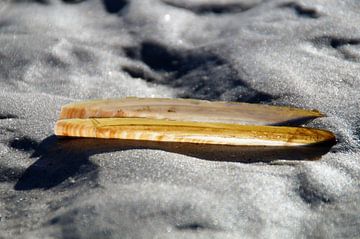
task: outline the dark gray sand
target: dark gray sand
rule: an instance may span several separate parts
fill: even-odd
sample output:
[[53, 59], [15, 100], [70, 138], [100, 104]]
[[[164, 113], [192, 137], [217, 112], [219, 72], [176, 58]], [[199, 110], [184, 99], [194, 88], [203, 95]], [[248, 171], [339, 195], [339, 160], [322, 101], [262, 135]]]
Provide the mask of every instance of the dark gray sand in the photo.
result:
[[[80, 1], [40, 0], [1, 0], [0, 5], [0, 238], [360, 238], [360, 16], [360, 1], [334, 1], [296, 0], [292, 1], [230, 0], [97, 0]], [[337, 135], [339, 143], [317, 161], [301, 160], [302, 152], [294, 153], [293, 157], [287, 153], [246, 151], [239, 154], [201, 147], [197, 149], [180, 148], [170, 145], [146, 145], [115, 141], [78, 139], [60, 140], [53, 135], [53, 127], [62, 105], [76, 100], [126, 96], [167, 97], [188, 97], [204, 99], [255, 102], [318, 109], [329, 116], [312, 122], [309, 126], [329, 129]], [[248, 157], [257, 163], [245, 163]]]

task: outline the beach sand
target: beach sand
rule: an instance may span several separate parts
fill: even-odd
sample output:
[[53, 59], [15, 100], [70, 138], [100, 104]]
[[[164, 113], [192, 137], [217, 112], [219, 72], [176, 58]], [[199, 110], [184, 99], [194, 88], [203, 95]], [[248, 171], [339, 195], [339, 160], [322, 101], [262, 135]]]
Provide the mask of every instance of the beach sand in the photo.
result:
[[[258, 0], [102, 0], [75, 1], [45, 0], [5, 0], [0, 2], [0, 238], [359, 238], [360, 234], [360, 26], [359, 1], [281, 0], [264, 1]], [[308, 126], [326, 129], [336, 133], [338, 143], [318, 160], [310, 160], [300, 152], [296, 155], [276, 153], [247, 151], [239, 154], [228, 153], [215, 149], [210, 155], [206, 147], [192, 148], [158, 144], [143, 145], [138, 143], [88, 139], [58, 139], [53, 134], [53, 128], [63, 104], [86, 99], [126, 97], [177, 97], [248, 102], [291, 106], [319, 110], [328, 116], [311, 122]]]

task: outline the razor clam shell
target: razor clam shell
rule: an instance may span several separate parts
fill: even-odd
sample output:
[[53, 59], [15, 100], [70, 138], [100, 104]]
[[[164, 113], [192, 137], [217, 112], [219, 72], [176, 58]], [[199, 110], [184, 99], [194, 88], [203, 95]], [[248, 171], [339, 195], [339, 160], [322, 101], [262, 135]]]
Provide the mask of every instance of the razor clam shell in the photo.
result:
[[94, 118], [92, 119], [69, 119], [59, 120], [55, 126], [55, 134], [58, 136], [66, 136], [117, 139], [171, 142], [222, 145], [247, 146], [301, 146], [319, 144], [333, 144], [335, 141], [335, 136], [330, 132], [323, 130], [298, 127], [256, 126], [216, 123], [205, 123], [163, 120], [159, 120], [140, 118]]
[[258, 104], [231, 102], [210, 101], [189, 99], [148, 98], [142, 98], [128, 97], [130, 98], [116, 99], [94, 100], [73, 103], [62, 106], [60, 115], [60, 119], [81, 118], [109, 118], [126, 117], [176, 120], [177, 121], [208, 122], [214, 122], [253, 125], [298, 125], [324, 115], [317, 111], [296, 108]]

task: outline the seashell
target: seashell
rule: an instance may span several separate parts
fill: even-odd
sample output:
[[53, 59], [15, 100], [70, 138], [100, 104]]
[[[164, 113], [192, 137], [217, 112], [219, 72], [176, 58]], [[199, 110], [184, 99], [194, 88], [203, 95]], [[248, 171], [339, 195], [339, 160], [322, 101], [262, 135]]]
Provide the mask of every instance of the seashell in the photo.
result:
[[[59, 136], [87, 137], [94, 138], [120, 139], [148, 141], [193, 143], [200, 144], [243, 146], [299, 146], [323, 144], [334, 144], [336, 138], [331, 132], [323, 130], [309, 128], [297, 127], [263, 126], [230, 124], [226, 123], [201, 122], [181, 121], [175, 121], [160, 119], [138, 118], [92, 118], [90, 119], [63, 119], [58, 121], [55, 126], [55, 134]], [[82, 115], [87, 117], [87, 111]], [[71, 111], [75, 113], [81, 111]]]
[[202, 100], [186, 99], [147, 98], [142, 98], [130, 97], [129, 98], [117, 99], [93, 100], [68, 104], [62, 107], [60, 115], [60, 119], [82, 118], [140, 118], [163, 119], [180, 121], [211, 122], [251, 125], [285, 125], [289, 124], [296, 125], [302, 124], [315, 118], [325, 116], [318, 111], [287, 107], [233, 102], [215, 102]]

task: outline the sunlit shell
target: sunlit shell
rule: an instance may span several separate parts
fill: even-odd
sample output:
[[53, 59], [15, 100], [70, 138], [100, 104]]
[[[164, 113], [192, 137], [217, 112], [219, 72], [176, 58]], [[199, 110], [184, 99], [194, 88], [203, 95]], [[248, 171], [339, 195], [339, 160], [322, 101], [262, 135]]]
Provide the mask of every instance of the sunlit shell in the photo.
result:
[[324, 116], [320, 112], [313, 110], [307, 110], [289, 107], [273, 106], [261, 104], [255, 104], [231, 102], [215, 102], [202, 100], [186, 99], [147, 98], [141, 98], [129, 97], [131, 98], [98, 100], [93, 100], [73, 103], [63, 106], [60, 115], [60, 119], [83, 118], [116, 118], [120, 117], [129, 118], [141, 118], [164, 119], [182, 121], [207, 122], [214, 122], [253, 125], [271, 125], [302, 124], [315, 118]]
[[245, 146], [300, 146], [318, 144], [333, 144], [335, 141], [335, 136], [330, 132], [323, 130], [299, 127], [259, 126], [240, 125], [234, 124], [194, 122], [184, 121], [176, 121], [140, 118], [95, 118], [91, 119], [64, 119], [57, 122], [55, 128], [55, 134], [59, 136], [87, 137], [94, 138], [123, 139], [168, 142], [177, 142], [205, 144]]

